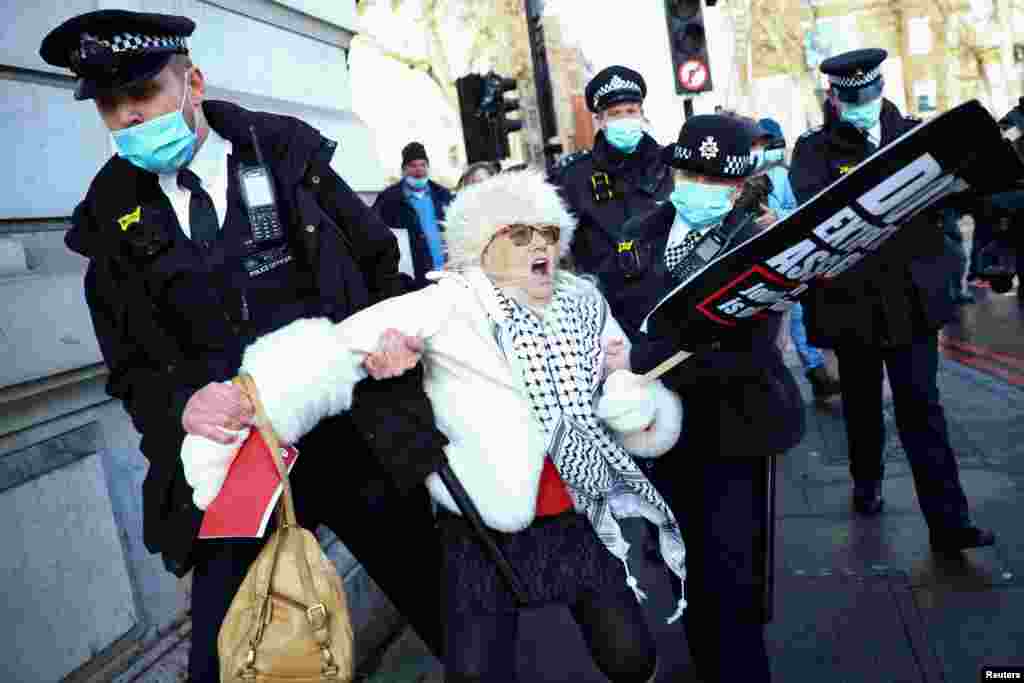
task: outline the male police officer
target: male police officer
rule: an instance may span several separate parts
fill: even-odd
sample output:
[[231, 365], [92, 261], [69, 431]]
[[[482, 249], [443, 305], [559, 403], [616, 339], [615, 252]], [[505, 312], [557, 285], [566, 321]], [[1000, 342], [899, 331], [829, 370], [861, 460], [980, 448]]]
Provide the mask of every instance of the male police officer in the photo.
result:
[[[50, 64], [71, 69], [79, 79], [75, 98], [93, 99], [118, 151], [99, 172], [75, 212], [67, 246], [89, 258], [84, 290], [110, 377], [107, 391], [121, 400], [142, 437], [141, 449], [151, 464], [143, 486], [144, 540], [149, 551], [161, 553], [169, 570], [182, 577], [193, 566], [190, 680], [196, 683], [218, 680], [216, 641], [223, 618], [262, 540], [196, 540], [202, 517], [178, 456], [186, 431], [225, 443], [252, 418], [252, 407], [228, 381], [236, 374], [247, 343], [300, 317], [326, 316], [338, 320], [378, 299], [401, 292], [395, 237], [328, 166], [335, 144], [297, 119], [249, 111], [229, 103], [204, 99], [205, 76], [187, 57], [186, 40], [196, 25], [185, 17], [106, 10], [73, 17], [45, 37], [39, 53]], [[420, 586], [438, 582], [438, 547], [427, 497], [420, 484], [446, 441], [434, 428], [430, 406], [415, 375], [410, 381], [364, 382], [352, 415], [326, 420], [297, 445], [304, 457], [292, 476], [300, 524], [311, 528], [322, 522], [333, 528], [435, 651], [439, 650], [438, 606]], [[387, 457], [400, 446], [414, 464]], [[409, 558], [415, 558], [418, 581], [409, 581]]]
[[[955, 457], [948, 440], [947, 428], [936, 381], [938, 360], [937, 332], [954, 314], [947, 281], [955, 265], [944, 248], [943, 235], [931, 217], [923, 216], [902, 227], [880, 252], [867, 258], [844, 275], [840, 283], [815, 289], [804, 304], [809, 342], [837, 350], [856, 512], [867, 515], [877, 514], [882, 508], [883, 453], [885, 441], [882, 402], [883, 365], [887, 370], [893, 394], [898, 432], [910, 462], [919, 501], [929, 528], [932, 548], [951, 551], [994, 544], [994, 534], [971, 525]], [[820, 67], [831, 83], [825, 125], [802, 135], [794, 149], [790, 177], [797, 200], [804, 203], [880, 147], [894, 140], [919, 122], [903, 117], [892, 103], [882, 98], [881, 63], [888, 54], [882, 49], [847, 52], [824, 61]]]
[[600, 126], [592, 151], [569, 156], [556, 172], [555, 181], [562, 187], [564, 199], [579, 221], [571, 246], [571, 254], [576, 272], [595, 274], [599, 277], [622, 243], [621, 227], [630, 217], [646, 214], [667, 198], [672, 188], [672, 177], [659, 155], [661, 147], [645, 130], [643, 103], [646, 93], [646, 85], [641, 74], [622, 66], [611, 66], [598, 73], [586, 86], [585, 95], [588, 108], [596, 114]]

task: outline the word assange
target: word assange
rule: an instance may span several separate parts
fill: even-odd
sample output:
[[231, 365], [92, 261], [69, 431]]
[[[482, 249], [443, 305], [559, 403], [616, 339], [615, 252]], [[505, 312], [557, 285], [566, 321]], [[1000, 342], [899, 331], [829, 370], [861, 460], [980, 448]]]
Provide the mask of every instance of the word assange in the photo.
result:
[[718, 292], [700, 307], [713, 318], [740, 319], [756, 315], [767, 309], [780, 312], [787, 310], [809, 286], [808, 282], [815, 278], [832, 279], [848, 269], [874, 251], [899, 229], [914, 213], [953, 193], [967, 189], [967, 183], [951, 173], [946, 173], [930, 154], [925, 153], [816, 226], [805, 239], [756, 265], [732, 283], [731, 292]]

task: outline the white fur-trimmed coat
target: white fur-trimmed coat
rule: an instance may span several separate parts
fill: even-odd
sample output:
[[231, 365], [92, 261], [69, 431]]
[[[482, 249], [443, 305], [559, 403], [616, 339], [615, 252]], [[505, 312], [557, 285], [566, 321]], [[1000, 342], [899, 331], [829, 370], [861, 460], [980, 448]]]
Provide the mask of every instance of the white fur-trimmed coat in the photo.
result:
[[[450, 464], [490, 528], [505, 532], [519, 532], [533, 521], [540, 477], [545, 457], [546, 437], [532, 414], [517, 358], [506, 358], [496, 343], [492, 321], [505, 319], [488, 278], [476, 268], [463, 275], [443, 273], [435, 285], [378, 303], [335, 325], [324, 319], [302, 319], [258, 340], [246, 350], [241, 370], [253, 376], [270, 421], [285, 444], [293, 442], [312, 429], [320, 419], [349, 408], [354, 384], [368, 376], [362, 364], [367, 354], [376, 350], [382, 333], [390, 328], [424, 339], [424, 388], [433, 406], [437, 427], [451, 441], [445, 450]], [[657, 411], [653, 432], [641, 447], [620, 439], [625, 447], [639, 457], [652, 457], [665, 452], [678, 440], [683, 412], [678, 398], [658, 382]], [[432, 473], [425, 482], [437, 503], [459, 515], [458, 509], [438, 475]], [[616, 338], [628, 341], [617, 322], [609, 314], [601, 342]], [[581, 280], [580, 286], [593, 287]]]

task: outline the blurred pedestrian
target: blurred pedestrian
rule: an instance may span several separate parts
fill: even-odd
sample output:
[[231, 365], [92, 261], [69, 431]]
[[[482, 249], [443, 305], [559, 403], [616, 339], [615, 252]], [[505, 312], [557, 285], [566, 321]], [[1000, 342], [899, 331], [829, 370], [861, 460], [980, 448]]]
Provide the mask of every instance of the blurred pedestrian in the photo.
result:
[[[755, 173], [767, 175], [773, 185], [767, 206], [773, 211], [758, 219], [761, 225], [766, 228], [775, 216], [781, 220], [797, 209], [797, 203], [789, 179], [789, 168], [785, 161], [786, 142], [780, 125], [774, 119], [764, 118], [752, 124], [755, 137], [752, 153], [755, 161]], [[797, 302], [790, 310], [789, 325], [790, 336], [805, 370], [805, 375], [811, 385], [814, 398], [820, 402], [838, 395], [840, 390], [839, 383], [830, 373], [821, 350], [809, 344], [803, 320], [803, 306]]]
[[393, 229], [407, 231], [411, 250], [415, 288], [427, 285], [426, 273], [442, 268], [446, 260], [443, 231], [443, 223], [446, 209], [452, 198], [452, 192], [430, 179], [430, 169], [429, 160], [424, 146], [418, 142], [411, 142], [402, 149], [402, 179], [384, 190], [377, 198], [373, 207], [384, 223]]

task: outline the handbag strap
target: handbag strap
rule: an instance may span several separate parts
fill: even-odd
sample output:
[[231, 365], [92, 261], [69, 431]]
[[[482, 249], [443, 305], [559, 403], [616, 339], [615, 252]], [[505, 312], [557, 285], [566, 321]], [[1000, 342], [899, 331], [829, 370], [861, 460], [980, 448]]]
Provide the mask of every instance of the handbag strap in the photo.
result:
[[[269, 449], [283, 484], [283, 495], [278, 507], [280, 537], [277, 541], [272, 568], [268, 575], [266, 588], [262, 595], [265, 603], [269, 600], [273, 576], [276, 569], [280, 547], [291, 528], [298, 528], [294, 508], [294, 500], [287, 472], [280, 454], [280, 441], [267, 417], [254, 381], [250, 375], [243, 373], [233, 379], [234, 383], [241, 388], [253, 405], [257, 427]], [[316, 591], [304, 544], [300, 543], [297, 561], [300, 581], [307, 598], [306, 615], [314, 636], [323, 654], [325, 671], [336, 669], [329, 647], [330, 637], [326, 605], [320, 600]]]
[[294, 501], [287, 471], [280, 455], [280, 442], [267, 417], [258, 393], [255, 383], [250, 375], [243, 373], [233, 379], [233, 383], [240, 387], [254, 407], [256, 425], [268, 448], [283, 484], [283, 491], [281, 502], [278, 507], [279, 520], [283, 522], [282, 527], [289, 526], [297, 526], [294, 508]]

